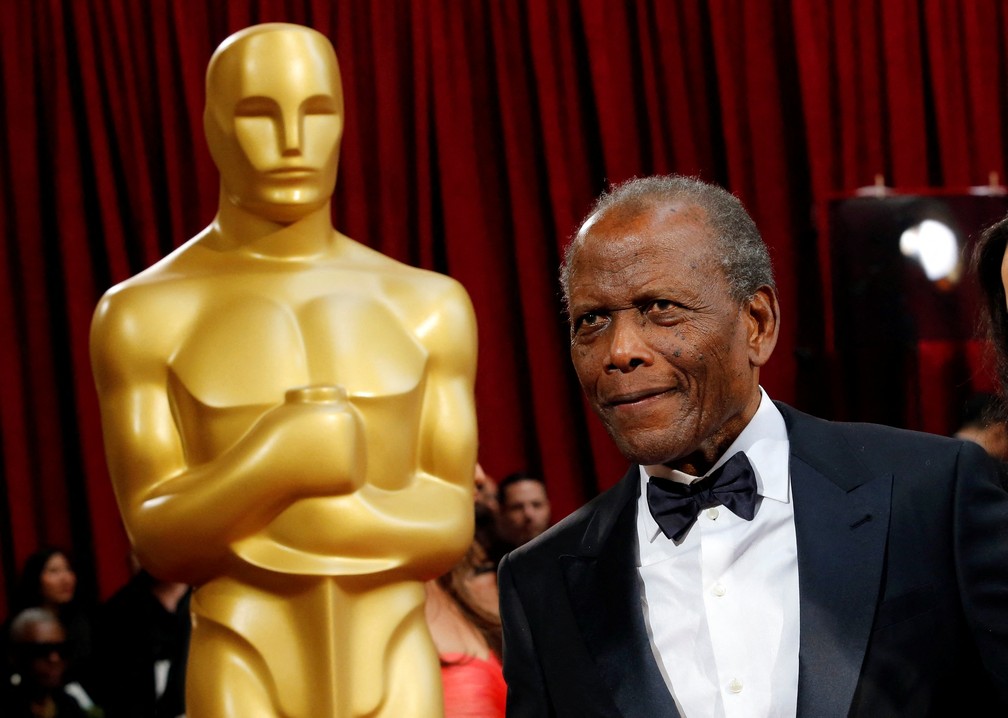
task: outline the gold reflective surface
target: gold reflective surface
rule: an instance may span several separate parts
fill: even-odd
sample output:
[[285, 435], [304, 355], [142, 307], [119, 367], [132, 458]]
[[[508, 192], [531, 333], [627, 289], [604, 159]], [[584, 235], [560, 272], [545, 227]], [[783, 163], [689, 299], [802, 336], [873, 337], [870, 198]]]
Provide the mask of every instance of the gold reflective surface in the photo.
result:
[[207, 71], [206, 135], [221, 176], [220, 206], [214, 223], [157, 264], [113, 288], [101, 299], [92, 324], [91, 349], [110, 473], [127, 531], [143, 565], [160, 578], [194, 584], [194, 620], [187, 691], [188, 716], [437, 716], [442, 711], [438, 660], [424, 622], [422, 582], [447, 570], [463, 556], [473, 536], [472, 481], [477, 441], [473, 392], [476, 355], [476, 325], [467, 292], [451, 278], [400, 264], [334, 231], [329, 215], [343, 127], [343, 101], [337, 60], [326, 37], [301, 26], [269, 23], [238, 32], [217, 48]]

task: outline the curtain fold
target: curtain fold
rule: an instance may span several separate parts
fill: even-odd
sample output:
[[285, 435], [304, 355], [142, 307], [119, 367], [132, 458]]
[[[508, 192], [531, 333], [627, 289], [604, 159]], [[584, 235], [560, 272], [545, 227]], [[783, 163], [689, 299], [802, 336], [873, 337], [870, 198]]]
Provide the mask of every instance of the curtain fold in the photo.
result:
[[764, 233], [776, 264], [783, 312], [782, 338], [762, 381], [774, 397], [821, 411], [831, 361], [832, 313], [826, 249], [814, 212], [828, 197], [883, 179], [890, 185], [918, 188], [981, 185], [1004, 175], [1008, 15], [998, 0], [855, 0], [848, 2], [749, 0], [259, 0], [138, 2], [134, 0], [14, 0], [0, 4], [0, 211], [3, 314], [0, 326], [0, 609], [23, 559], [42, 542], [71, 546], [93, 597], [110, 594], [126, 577], [128, 547], [107, 476], [87, 345], [91, 314], [101, 292], [158, 260], [211, 222], [218, 203], [218, 179], [202, 133], [204, 74], [211, 52], [231, 32], [257, 22], [286, 21], [314, 26], [334, 41], [343, 77], [347, 114], [333, 219], [339, 231], [399, 260], [456, 277], [470, 292], [479, 322], [478, 408], [481, 464], [494, 475], [527, 468], [545, 476], [559, 517], [617, 480], [626, 466], [585, 404], [569, 363], [567, 334], [556, 277], [563, 245], [606, 183], [648, 173], [676, 171], [724, 184], [742, 198]]

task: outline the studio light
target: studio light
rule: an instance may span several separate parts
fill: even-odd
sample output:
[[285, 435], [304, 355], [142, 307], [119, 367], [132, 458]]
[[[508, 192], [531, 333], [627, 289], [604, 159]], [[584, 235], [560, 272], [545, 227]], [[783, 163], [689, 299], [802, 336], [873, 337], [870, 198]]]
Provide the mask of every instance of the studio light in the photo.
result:
[[928, 279], [934, 282], [945, 281], [954, 284], [958, 281], [961, 272], [960, 249], [958, 238], [953, 230], [943, 222], [932, 219], [926, 219], [902, 232], [899, 242], [900, 251], [904, 256], [917, 260], [922, 267]]

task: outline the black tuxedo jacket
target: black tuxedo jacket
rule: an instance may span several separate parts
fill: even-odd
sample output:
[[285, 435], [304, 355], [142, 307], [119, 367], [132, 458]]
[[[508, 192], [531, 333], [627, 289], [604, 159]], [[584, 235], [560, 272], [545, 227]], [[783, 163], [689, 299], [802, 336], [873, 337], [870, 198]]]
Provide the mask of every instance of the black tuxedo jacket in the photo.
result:
[[[1008, 497], [993, 461], [976, 444], [874, 425], [829, 423], [778, 403], [788, 428], [800, 591], [798, 716], [951, 716], [975, 709], [986, 715], [1008, 715]], [[499, 574], [509, 717], [564, 716], [658, 717], [679, 715], [653, 656], [644, 626], [635, 556], [638, 467], [633, 465], [620, 483], [502, 561]]]

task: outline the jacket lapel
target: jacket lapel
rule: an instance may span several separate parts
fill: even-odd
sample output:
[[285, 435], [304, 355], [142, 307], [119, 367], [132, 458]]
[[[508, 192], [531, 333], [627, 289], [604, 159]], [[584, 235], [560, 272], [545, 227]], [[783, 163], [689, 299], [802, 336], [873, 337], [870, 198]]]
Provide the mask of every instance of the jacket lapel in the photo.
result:
[[[873, 475], [856, 457], [856, 453], [830, 425], [778, 404], [787, 424], [791, 450], [791, 482], [795, 511], [801, 610], [798, 703], [798, 716], [846, 716], [856, 690], [878, 599], [889, 520], [892, 474]], [[652, 654], [643, 618], [635, 556], [636, 538], [635, 513], [639, 482], [638, 468], [633, 465], [585, 530], [581, 553], [560, 557], [570, 601], [582, 636], [618, 709], [625, 717], [680, 716]]]
[[791, 447], [791, 479], [797, 540], [800, 595], [800, 631], [798, 716], [847, 716], [856, 690], [879, 595], [889, 521], [892, 483], [892, 474], [874, 475], [856, 457], [857, 452], [835, 431], [823, 431], [828, 424], [806, 417], [787, 407], [778, 405], [786, 419]]
[[640, 483], [636, 464], [612, 491], [606, 511], [598, 511], [586, 530], [581, 554], [560, 557], [570, 602], [586, 645], [612, 698], [625, 717], [679, 716], [652, 653], [643, 618], [635, 556], [636, 536], [636, 500]]

